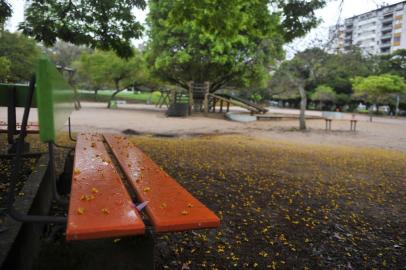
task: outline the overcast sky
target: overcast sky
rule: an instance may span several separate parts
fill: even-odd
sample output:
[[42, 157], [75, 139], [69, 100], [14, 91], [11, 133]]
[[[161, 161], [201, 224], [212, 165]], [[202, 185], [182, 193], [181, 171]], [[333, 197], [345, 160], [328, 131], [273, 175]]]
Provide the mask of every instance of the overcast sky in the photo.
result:
[[[328, 27], [336, 24], [339, 18], [339, 12], [340, 0], [330, 0], [326, 7], [317, 11], [317, 16], [321, 18], [323, 22], [319, 27], [313, 30], [304, 38], [295, 41], [287, 47], [288, 54], [292, 54], [297, 50], [302, 50], [308, 46], [312, 42], [316, 39], [327, 39], [328, 33]], [[384, 4], [393, 4], [402, 1], [398, 0], [387, 0], [383, 1], [379, 0], [344, 0], [341, 16], [341, 20], [350, 17], [370, 11]], [[18, 25], [24, 18], [23, 14], [25, 2], [25, 0], [9, 0], [13, 7], [13, 17], [8, 21], [6, 26], [9, 30], [14, 31], [16, 30]], [[135, 12], [137, 17], [142, 22], [144, 23], [147, 11], [136, 10]], [[136, 45], [143, 41], [141, 40], [135, 42]]]

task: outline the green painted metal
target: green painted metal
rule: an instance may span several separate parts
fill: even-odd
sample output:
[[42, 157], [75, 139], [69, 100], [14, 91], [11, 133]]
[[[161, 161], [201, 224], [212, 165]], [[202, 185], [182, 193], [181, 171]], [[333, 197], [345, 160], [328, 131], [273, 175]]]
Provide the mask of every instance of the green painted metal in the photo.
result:
[[[12, 84], [0, 83], [0, 106], [2, 106], [7, 107], [9, 99], [9, 97], [11, 94], [12, 89], [15, 87], [16, 91], [16, 107], [23, 107], [25, 106], [28, 93], [29, 89], [29, 85], [27, 84]], [[36, 107], [36, 99], [35, 96], [32, 105], [32, 107]]]
[[74, 109], [74, 89], [70, 86], [52, 63], [46, 58], [41, 58], [38, 63], [36, 74], [36, 90], [35, 90], [37, 101], [39, 125], [40, 125], [40, 139], [44, 142], [54, 141], [55, 139], [56, 131], [61, 129]]

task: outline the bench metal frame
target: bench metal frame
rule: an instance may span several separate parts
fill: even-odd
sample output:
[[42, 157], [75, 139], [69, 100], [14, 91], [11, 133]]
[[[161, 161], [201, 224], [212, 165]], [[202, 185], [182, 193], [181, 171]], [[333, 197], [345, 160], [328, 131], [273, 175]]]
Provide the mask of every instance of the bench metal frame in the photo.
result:
[[[25, 139], [27, 135], [27, 127], [30, 110], [35, 90], [35, 85], [36, 79], [34, 74], [30, 81], [29, 87], [29, 91], [24, 108], [24, 112], [22, 120], [21, 129], [18, 137], [16, 141], [16, 152], [14, 158], [15, 159], [11, 177], [9, 190], [7, 195], [6, 206], [7, 206], [6, 213], [12, 218], [18, 221], [22, 222], [45, 223], [62, 223], [66, 224], [67, 220], [66, 217], [28, 215], [21, 213], [13, 207], [15, 199], [15, 190], [18, 179], [18, 175], [21, 168], [22, 162]], [[53, 196], [55, 200], [62, 203], [66, 203], [66, 201], [57, 193], [55, 171], [54, 156], [53, 143], [49, 141], [48, 145], [49, 163], [50, 174]], [[15, 113], [14, 115], [14, 120], [11, 116], [11, 120], [15, 122]]]

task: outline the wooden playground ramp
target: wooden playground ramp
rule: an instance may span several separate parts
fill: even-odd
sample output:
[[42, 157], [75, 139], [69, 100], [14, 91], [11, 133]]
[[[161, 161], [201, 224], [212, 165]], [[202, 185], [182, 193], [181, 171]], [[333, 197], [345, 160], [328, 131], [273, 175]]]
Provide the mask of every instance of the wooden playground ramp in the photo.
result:
[[264, 114], [268, 112], [268, 109], [265, 108], [259, 105], [247, 100], [237, 97], [226, 94], [216, 94], [212, 93], [207, 95], [213, 100], [213, 104], [215, 104], [214, 102], [218, 100], [222, 103], [225, 102], [225, 103], [244, 108], [251, 112], [251, 114]]

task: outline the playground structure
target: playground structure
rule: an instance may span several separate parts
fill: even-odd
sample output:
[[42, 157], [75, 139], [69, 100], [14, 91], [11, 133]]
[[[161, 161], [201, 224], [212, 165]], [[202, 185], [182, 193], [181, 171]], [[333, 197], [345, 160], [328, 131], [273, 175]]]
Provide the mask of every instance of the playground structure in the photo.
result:
[[251, 115], [258, 114], [264, 114], [269, 111], [261, 106], [250, 101], [237, 97], [223, 93], [210, 93], [210, 82], [199, 83], [189, 82], [187, 91], [177, 90], [166, 90], [161, 92], [162, 94], [156, 106], [160, 108], [164, 105], [168, 106], [168, 116], [185, 116], [190, 115], [194, 112], [204, 112], [206, 115], [210, 112], [216, 112], [216, 106], [220, 107], [218, 112], [222, 113], [224, 108], [226, 112], [229, 112], [231, 105], [247, 109]]
[[[153, 234], [212, 228], [217, 228], [220, 224], [219, 218], [164, 171], [153, 161], [124, 137], [107, 134], [79, 133], [74, 140], [70, 128], [70, 115], [75, 108], [75, 92], [48, 59], [41, 59], [35, 74], [28, 85], [0, 85], [0, 105], [7, 106], [15, 118], [15, 106], [25, 107], [20, 129], [16, 130], [16, 121], [7, 124], [10, 129], [9, 133], [10, 153], [0, 158], [12, 158], [14, 161], [5, 209], [7, 216], [2, 224], [6, 230], [0, 237], [5, 237], [6, 241], [0, 240], [0, 269], [28, 269], [38, 251], [44, 226], [52, 224], [66, 228], [66, 240], [71, 241], [75, 240], [102, 239], [114, 237], [136, 236], [134, 242], [143, 251], [127, 259], [142, 261], [142, 269], [153, 269]], [[32, 107], [36, 107], [38, 112], [40, 140], [48, 146], [47, 153], [31, 153], [26, 142], [29, 112]], [[37, 165], [22, 189], [34, 185], [23, 203], [16, 193], [16, 188], [24, 156], [35, 156], [39, 159]], [[68, 158], [65, 162], [64, 178], [57, 179], [55, 168], [55, 148], [69, 148]], [[55, 144], [57, 134], [64, 126], [67, 120], [69, 124], [69, 137], [77, 143], [74, 148]], [[49, 215], [52, 201], [66, 211], [66, 216]], [[96, 255], [108, 257], [109, 253]], [[74, 151], [74, 158], [69, 158]]]

